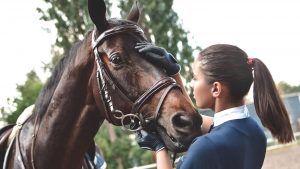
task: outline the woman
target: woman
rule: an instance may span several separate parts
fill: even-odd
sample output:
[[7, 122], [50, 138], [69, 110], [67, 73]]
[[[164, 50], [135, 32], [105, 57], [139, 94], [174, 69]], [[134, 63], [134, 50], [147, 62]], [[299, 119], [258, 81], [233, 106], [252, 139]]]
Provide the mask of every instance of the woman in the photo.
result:
[[[265, 127], [269, 129], [274, 137], [281, 143], [285, 143], [290, 142], [294, 139], [287, 111], [279, 95], [270, 72], [262, 61], [256, 58], [248, 58], [247, 54], [242, 50], [235, 46], [224, 44], [217, 44], [204, 49], [196, 58], [193, 67], [194, 78], [192, 82], [196, 104], [200, 108], [210, 108], [215, 112], [214, 119], [214, 125], [210, 132], [195, 139], [189, 148], [180, 168], [189, 169], [199, 169], [203, 168], [216, 169], [259, 169], [262, 167], [266, 150], [266, 138], [263, 131], [256, 122], [256, 121], [249, 116], [249, 112], [245, 104], [244, 98], [249, 91], [250, 87], [253, 81], [254, 104], [258, 116]], [[149, 133], [142, 131], [137, 137], [137, 142], [141, 147], [156, 150], [157, 168], [162, 169], [172, 168], [167, 151], [164, 147], [163, 143], [155, 133]], [[155, 52], [158, 47], [153, 46], [149, 47], [144, 50], [141, 46], [139, 51], [147, 55]]]

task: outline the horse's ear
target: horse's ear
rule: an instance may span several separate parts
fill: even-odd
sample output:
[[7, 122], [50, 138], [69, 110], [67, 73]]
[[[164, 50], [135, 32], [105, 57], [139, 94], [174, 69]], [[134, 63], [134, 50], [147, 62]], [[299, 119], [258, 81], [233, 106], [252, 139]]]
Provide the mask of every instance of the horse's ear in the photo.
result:
[[98, 31], [101, 32], [105, 31], [107, 27], [108, 21], [107, 23], [106, 14], [106, 6], [104, 2], [104, 0], [88, 0], [88, 9], [90, 17], [93, 22], [96, 26]]
[[140, 9], [138, 0], [135, 0], [135, 1], [128, 15], [127, 19], [137, 23], [139, 19], [140, 13]]

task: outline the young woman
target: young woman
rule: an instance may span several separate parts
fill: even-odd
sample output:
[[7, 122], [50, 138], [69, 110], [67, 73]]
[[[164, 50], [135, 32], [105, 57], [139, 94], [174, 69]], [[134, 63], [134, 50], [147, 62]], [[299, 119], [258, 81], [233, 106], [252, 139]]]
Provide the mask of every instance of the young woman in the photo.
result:
[[[249, 91], [251, 84], [253, 83], [254, 104], [258, 116], [265, 127], [269, 129], [274, 137], [281, 143], [291, 142], [294, 138], [290, 123], [288, 114], [277, 90], [270, 72], [262, 61], [256, 58], [248, 58], [247, 54], [242, 50], [235, 46], [224, 44], [217, 44], [204, 49], [196, 58], [193, 67], [194, 78], [192, 82], [194, 91], [193, 92], [196, 104], [200, 108], [210, 108], [215, 112], [214, 119], [214, 125], [210, 132], [195, 139], [189, 148], [179, 168], [190, 169], [259, 169], [262, 167], [266, 151], [266, 138], [263, 131], [254, 119], [250, 117], [247, 107], [245, 105], [244, 97]], [[167, 151], [159, 137], [155, 134], [142, 131], [137, 136], [137, 142], [141, 147], [150, 149], [156, 151], [157, 169], [165, 169], [172, 168]], [[144, 52], [145, 56], [156, 51], [157, 47], [144, 47], [144, 51], [142, 46], [138, 48], [140, 52]]]

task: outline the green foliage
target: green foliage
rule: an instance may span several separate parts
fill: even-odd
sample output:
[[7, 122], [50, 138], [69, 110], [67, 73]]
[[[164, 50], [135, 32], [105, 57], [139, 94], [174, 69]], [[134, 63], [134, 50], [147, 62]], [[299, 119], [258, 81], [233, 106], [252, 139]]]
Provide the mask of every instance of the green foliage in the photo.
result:
[[278, 83], [277, 86], [278, 88], [282, 93], [283, 94], [293, 93], [300, 92], [300, 85], [296, 86], [293, 86], [283, 81], [282, 81]]
[[[4, 120], [8, 122], [9, 123], [15, 123], [20, 114], [22, 113], [25, 108], [33, 104], [38, 96], [40, 91], [42, 88], [43, 84], [42, 82], [34, 71], [32, 71], [27, 74], [27, 79], [23, 85], [17, 85], [17, 90], [20, 94], [20, 97], [17, 97], [13, 99], [13, 104], [16, 105], [16, 110], [11, 112], [5, 112], [4, 115]], [[2, 108], [2, 111], [4, 111], [4, 108]]]
[[[37, 8], [37, 10], [41, 15], [41, 20], [48, 21], [53, 21], [57, 30], [57, 36], [55, 44], [52, 47], [52, 53], [53, 55], [52, 62], [46, 65], [46, 69], [52, 70], [65, 53], [69, 51], [71, 47], [75, 42], [84, 38], [85, 33], [89, 30], [93, 28], [93, 24], [90, 19], [88, 12], [87, 5], [87, 0], [78, 0], [74, 1], [64, 0], [44, 0], [48, 5], [48, 9]], [[107, 7], [108, 9], [108, 13], [110, 13], [109, 9], [112, 3], [106, 2]]]
[[[186, 80], [190, 81], [192, 77], [191, 68], [191, 64], [190, 64], [193, 60], [192, 53], [194, 49], [188, 44], [188, 37], [187, 39], [188, 32], [184, 30], [179, 22], [178, 14], [172, 9], [173, 0], [139, 0], [142, 11], [141, 16], [138, 24], [145, 30], [145, 33], [152, 42], [159, 46], [166, 48], [169, 52], [173, 54], [179, 62], [182, 68], [181, 73]], [[129, 4], [128, 0], [120, 0], [121, 15], [125, 18], [134, 1], [135, 0], [129, 0], [130, 2]], [[197, 49], [201, 49], [198, 46]]]
[[106, 123], [101, 126], [100, 132], [96, 135], [95, 140], [101, 149], [102, 153], [103, 153], [108, 164], [108, 168], [117, 168], [117, 164], [116, 159], [118, 158], [122, 159], [123, 168], [130, 168], [134, 166], [137, 166], [145, 164], [153, 163], [152, 158], [152, 154], [150, 151], [142, 150], [136, 143], [135, 145], [135, 141], [130, 138], [131, 133], [117, 126], [113, 126], [114, 131], [117, 139], [112, 143], [111, 139], [109, 139], [109, 133], [108, 128], [107, 128], [109, 124]]

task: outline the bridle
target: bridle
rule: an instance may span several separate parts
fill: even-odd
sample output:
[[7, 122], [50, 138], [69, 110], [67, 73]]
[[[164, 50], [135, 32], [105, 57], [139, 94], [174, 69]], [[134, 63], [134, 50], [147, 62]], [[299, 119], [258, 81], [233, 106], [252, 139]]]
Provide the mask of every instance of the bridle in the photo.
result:
[[[160, 109], [167, 95], [173, 88], [177, 88], [182, 90], [180, 86], [176, 82], [173, 78], [169, 77], [162, 78], [158, 81], [151, 87], [142, 94], [139, 98], [134, 101], [131, 101], [126, 94], [122, 93], [124, 95], [132, 102], [132, 106], [131, 110], [129, 114], [125, 114], [122, 110], [115, 109], [110, 93], [109, 89], [113, 89], [120, 88], [113, 80], [110, 74], [105, 67], [103, 60], [98, 50], [98, 47], [101, 46], [104, 41], [113, 35], [128, 32], [133, 32], [138, 34], [144, 37], [144, 33], [142, 29], [138, 26], [134, 24], [126, 24], [111, 28], [107, 30], [102, 33], [96, 38], [96, 33], [97, 29], [93, 29], [92, 40], [92, 47], [94, 52], [95, 58], [97, 65], [97, 81], [100, 95], [102, 99], [106, 112], [107, 119], [111, 124], [117, 125], [113, 119], [117, 120], [121, 120], [121, 125], [125, 128], [131, 131], [137, 131], [147, 127], [147, 124], [149, 124], [150, 120], [143, 117], [139, 110], [141, 109], [147, 100], [163, 89], [165, 89], [158, 103], [155, 111], [155, 115], [154, 122], [156, 123], [161, 113]], [[119, 90], [121, 92], [125, 90]]]
[[[95, 28], [92, 35], [92, 47], [94, 52], [95, 58], [97, 65], [97, 81], [99, 92], [103, 102], [105, 108], [107, 120], [112, 124], [119, 125], [114, 123], [112, 119], [114, 118], [121, 121], [122, 126], [126, 129], [130, 131], [138, 131], [144, 128], [149, 128], [150, 120], [144, 118], [140, 111], [139, 111], [148, 99], [163, 89], [165, 89], [156, 107], [154, 119], [153, 121], [156, 125], [161, 113], [160, 109], [168, 93], [174, 88], [178, 88], [182, 93], [182, 88], [178, 85], [174, 79], [170, 77], [166, 77], [158, 81], [151, 87], [142, 94], [138, 99], [134, 101], [132, 105], [131, 112], [128, 114], [123, 113], [123, 111], [115, 109], [107, 85], [110, 85], [110, 89], [115, 89], [118, 87], [111, 77], [106, 68], [98, 50], [98, 47], [108, 38], [113, 35], [122, 33], [127, 32], [133, 32], [145, 37], [142, 29], [138, 26], [134, 24], [125, 24], [127, 25], [122, 25], [111, 28], [105, 31], [96, 38], [96, 33], [97, 29]], [[176, 155], [174, 152], [173, 157], [173, 166], [174, 166]], [[176, 142], [172, 136], [166, 135], [174, 142]], [[178, 146], [182, 146], [183, 145], [177, 142]], [[121, 92], [125, 90], [119, 90]], [[122, 94], [126, 96], [123, 92]]]

